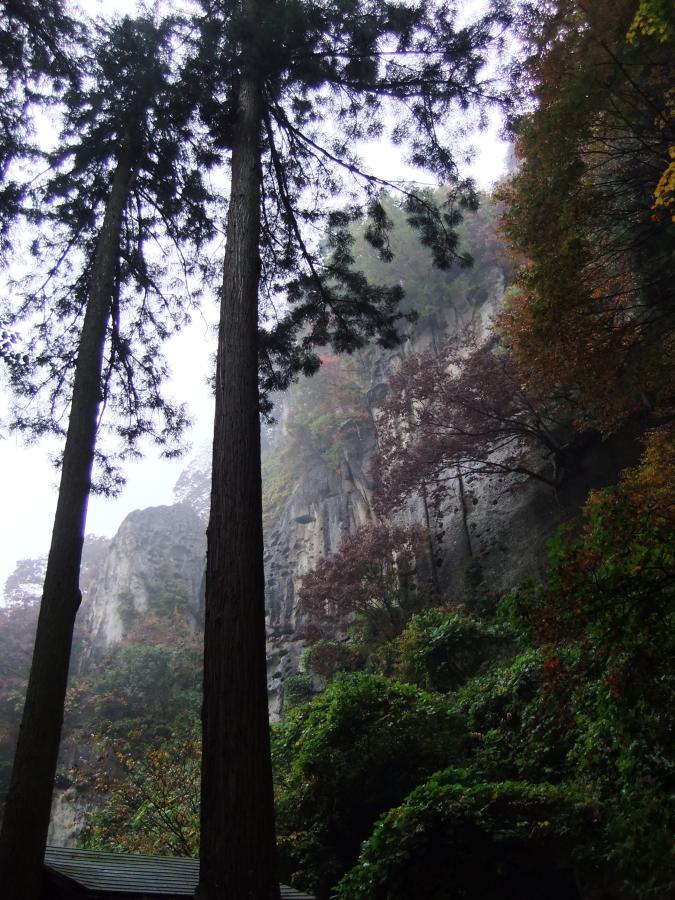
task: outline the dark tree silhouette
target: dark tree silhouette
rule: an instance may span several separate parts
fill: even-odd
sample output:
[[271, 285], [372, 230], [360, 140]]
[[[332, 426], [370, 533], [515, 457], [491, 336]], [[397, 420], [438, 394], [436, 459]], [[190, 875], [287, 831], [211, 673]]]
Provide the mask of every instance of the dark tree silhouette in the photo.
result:
[[[171, 84], [168, 61], [173, 23], [126, 19], [100, 30], [89, 51], [92, 64], [65, 94], [65, 126], [58, 152], [52, 157], [53, 172], [35, 202], [45, 240], [34, 249], [39, 260], [51, 259], [44, 281], [30, 292], [12, 317], [32, 333], [28, 344], [29, 366], [10, 368], [10, 380], [18, 398], [13, 427], [62, 434], [67, 421], [58, 500], [24, 710], [0, 838], [0, 869], [4, 895], [10, 900], [36, 900], [41, 894], [42, 867], [58, 751], [74, 624], [81, 597], [78, 584], [87, 507], [101, 416], [112, 408], [120, 415], [116, 429], [125, 453], [133, 452], [137, 440], [148, 433], [169, 450], [186, 422], [184, 411], [162, 400], [161, 386], [165, 368], [158, 353], [160, 341], [185, 319], [180, 302], [161, 291], [158, 272], [145, 254], [145, 242], [164, 233], [176, 241], [210, 233], [202, 214], [203, 191], [183, 148], [190, 124], [190, 113]], [[118, 479], [110, 458], [98, 453], [103, 466], [103, 489], [113, 489]]]
[[[410, 160], [449, 185], [448, 197], [440, 207], [426, 194], [403, 189], [409, 220], [418, 228], [437, 265], [448, 266], [459, 258], [455, 228], [462, 207], [475, 206], [474, 185], [459, 178], [456, 163], [446, 146], [447, 124], [470, 106], [496, 98], [495, 86], [483, 80], [484, 53], [494, 42], [498, 14], [462, 28], [455, 28], [452, 9], [444, 3], [312, 2], [250, 0], [202, 3], [198, 49], [188, 80], [203, 87], [202, 112], [221, 148], [231, 148], [231, 178], [218, 345], [211, 510], [208, 538], [204, 696], [200, 900], [227, 896], [265, 900], [278, 897], [276, 870], [266, 684], [258, 372], [263, 392], [285, 386], [299, 372], [311, 373], [320, 365], [315, 347], [329, 344], [334, 352], [351, 351], [372, 338], [389, 347], [396, 342], [401, 288], [374, 286], [352, 268], [351, 240], [346, 226], [365, 210], [370, 214], [369, 241], [387, 258], [389, 222], [378, 192], [395, 187], [364, 170], [355, 150], [361, 140], [382, 138], [389, 122], [392, 139], [408, 147]], [[335, 198], [347, 186], [358, 198], [346, 212], [334, 212]], [[327, 219], [330, 230], [324, 246], [317, 239]], [[259, 319], [267, 320], [259, 336]]]
[[36, 154], [31, 126], [32, 114], [36, 106], [44, 104], [76, 76], [67, 49], [77, 32], [77, 26], [65, 13], [62, 0], [4, 0], [0, 7], [0, 252], [7, 251], [8, 228], [22, 205], [24, 190], [18, 179], [11, 176], [10, 168], [12, 163]]

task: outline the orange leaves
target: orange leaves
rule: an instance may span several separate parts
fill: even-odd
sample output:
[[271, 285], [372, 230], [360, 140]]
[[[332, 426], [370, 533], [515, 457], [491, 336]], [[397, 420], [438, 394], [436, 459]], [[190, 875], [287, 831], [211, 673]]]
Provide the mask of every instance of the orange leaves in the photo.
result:
[[161, 745], [144, 744], [136, 734], [131, 744], [116, 744], [114, 737], [108, 737], [104, 745], [112, 755], [118, 767], [113, 778], [105, 766], [94, 773], [94, 787], [105, 795], [105, 804], [88, 818], [84, 838], [85, 845], [93, 849], [107, 849], [154, 854], [158, 853], [183, 856], [197, 854], [199, 837], [199, 782], [201, 747], [197, 721], [178, 721], [167, 740]]
[[496, 321], [510, 348], [519, 374], [527, 391], [548, 393], [552, 398], [566, 396], [571, 398], [575, 425], [579, 430], [596, 429], [605, 434], [613, 433], [632, 413], [646, 410], [649, 395], [655, 396], [663, 380], [649, 376], [645, 358], [640, 366], [637, 359], [641, 354], [639, 324], [625, 321], [622, 311], [607, 307], [598, 309], [598, 291], [584, 303], [569, 299], [567, 303], [543, 298], [537, 289], [528, 289], [526, 275], [521, 282], [525, 289], [510, 291], [507, 306]]

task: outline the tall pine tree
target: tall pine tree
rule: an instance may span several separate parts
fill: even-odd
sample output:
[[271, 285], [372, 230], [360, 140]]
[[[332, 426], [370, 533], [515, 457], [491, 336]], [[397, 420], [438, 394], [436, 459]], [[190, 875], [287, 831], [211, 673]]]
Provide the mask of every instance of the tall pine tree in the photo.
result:
[[[377, 195], [387, 183], [364, 170], [355, 150], [362, 140], [383, 138], [385, 132], [408, 148], [410, 161], [449, 185], [447, 201], [439, 208], [427, 194], [402, 190], [409, 217], [440, 267], [459, 259], [455, 230], [461, 208], [476, 204], [472, 183], [462, 181], [445, 141], [451, 119], [460, 127], [464, 110], [496, 98], [495, 87], [483, 79], [484, 54], [494, 41], [500, 14], [457, 29], [450, 4], [343, 0], [243, 0], [236, 4], [217, 2], [202, 3], [199, 52], [192, 64], [191, 78], [206, 88], [201, 110], [220, 146], [231, 149], [231, 187], [223, 277], [217, 363], [212, 492], [207, 557], [201, 837], [200, 900], [228, 897], [250, 900], [278, 899], [266, 685], [258, 372], [262, 390], [284, 386], [299, 371], [311, 372], [319, 365], [315, 347], [330, 344], [336, 352], [353, 350], [371, 337], [388, 346], [396, 341], [401, 291], [371, 285], [354, 271], [347, 224], [364, 211], [370, 213], [369, 240], [386, 258], [389, 220]], [[348, 188], [361, 199], [347, 213], [335, 212], [335, 197]], [[312, 236], [329, 219], [329, 248], [322, 248]]]
[[19, 178], [12, 176], [11, 167], [13, 163], [33, 157], [37, 152], [31, 127], [32, 114], [37, 107], [54, 98], [64, 86], [77, 75], [66, 49], [77, 33], [77, 26], [65, 13], [62, 0], [46, 0], [40, 3], [33, 0], [4, 0], [0, 5], [0, 251], [6, 251], [9, 226], [20, 209], [24, 190]]
[[18, 397], [13, 425], [17, 428], [66, 434], [59, 493], [24, 711], [0, 838], [0, 882], [7, 900], [36, 900], [41, 894], [42, 865], [60, 737], [74, 621], [81, 599], [78, 583], [87, 506], [96, 456], [102, 462], [102, 489], [112, 489], [118, 480], [112, 458], [96, 449], [103, 417], [116, 412], [112, 428], [122, 443], [121, 456], [134, 452], [139, 439], [148, 434], [169, 452], [187, 422], [183, 409], [165, 401], [161, 390], [166, 368], [159, 353], [161, 341], [185, 321], [185, 288], [167, 294], [162, 281], [163, 257], [154, 260], [147, 244], [190, 241], [198, 244], [211, 233], [203, 211], [204, 190], [187, 148], [192, 134], [190, 108], [172, 81], [170, 63], [175, 22], [125, 19], [100, 29], [87, 55], [92, 63], [65, 95], [66, 112], [61, 146], [52, 159], [53, 173], [35, 200], [34, 216], [46, 236], [35, 245], [36, 265], [48, 261], [43, 280], [33, 284], [19, 308], [9, 312], [12, 323], [25, 334], [30, 366], [13, 366], [10, 379]]

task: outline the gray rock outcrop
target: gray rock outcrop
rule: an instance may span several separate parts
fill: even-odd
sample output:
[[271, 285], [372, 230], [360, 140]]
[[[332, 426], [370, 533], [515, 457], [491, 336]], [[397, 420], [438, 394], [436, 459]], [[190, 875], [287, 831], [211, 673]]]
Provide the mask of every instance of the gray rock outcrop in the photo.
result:
[[130, 513], [122, 523], [110, 545], [102, 567], [93, 581], [84, 613], [83, 628], [88, 637], [85, 658], [98, 653], [123, 639], [127, 629], [148, 612], [160, 613], [177, 607], [195, 629], [200, 626], [203, 609], [201, 590], [205, 551], [204, 523], [188, 504], [179, 503], [171, 506], [154, 507]]

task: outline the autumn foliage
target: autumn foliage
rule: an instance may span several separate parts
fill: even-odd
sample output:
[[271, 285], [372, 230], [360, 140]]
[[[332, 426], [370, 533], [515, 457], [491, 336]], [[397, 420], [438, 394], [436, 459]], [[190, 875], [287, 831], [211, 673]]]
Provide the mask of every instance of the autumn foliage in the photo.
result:
[[365, 525], [344, 538], [337, 552], [321, 560], [314, 570], [304, 575], [299, 595], [299, 606], [308, 623], [307, 631], [314, 636], [335, 635], [357, 620], [387, 640], [394, 636], [417, 607], [421, 585], [417, 583], [416, 560], [426, 543], [426, 531], [420, 526], [406, 527], [389, 523]]
[[100, 809], [90, 816], [79, 842], [86, 848], [155, 855], [180, 856], [197, 856], [199, 847], [199, 794], [201, 751], [201, 740], [196, 719], [176, 722], [169, 736], [160, 745], [138, 746], [138, 732], [128, 732], [125, 740], [103, 736], [101, 740], [102, 760], [107, 766], [101, 766], [94, 788], [106, 798]]
[[634, 651], [648, 660], [652, 649], [641, 643], [649, 635], [651, 641], [672, 613], [675, 578], [675, 495], [675, 431], [672, 425], [653, 430], [647, 436], [640, 466], [625, 470], [616, 487], [591, 492], [586, 502], [580, 533], [571, 528], [554, 549], [552, 573], [547, 584], [533, 589], [528, 614], [532, 636], [540, 643], [552, 648], [573, 638], [588, 642], [594, 664], [610, 659], [613, 670], [621, 669], [627, 682], [631, 680], [636, 660], [632, 655]]
[[398, 507], [410, 496], [425, 491], [439, 503], [453, 479], [475, 475], [509, 474], [557, 485], [572, 462], [570, 442], [574, 434], [564, 420], [569, 418], [569, 402], [562, 398], [551, 398], [523, 387], [510, 351], [503, 348], [494, 336], [481, 344], [470, 330], [448, 341], [440, 353], [428, 351], [408, 357], [389, 381], [389, 391], [378, 416], [378, 449], [374, 456], [372, 468], [379, 505], [384, 510]]
[[640, 889], [640, 896], [666, 896], [675, 884], [675, 871], [669, 861], [673, 806], [666, 801], [675, 788], [672, 773], [672, 751], [675, 722], [672, 713], [672, 696], [675, 685], [675, 533], [675, 430], [671, 424], [648, 434], [641, 465], [626, 471], [617, 486], [589, 494], [579, 532], [568, 529], [554, 546], [550, 571], [544, 584], [523, 585], [507, 603], [516, 629], [540, 646], [544, 654], [542, 690], [545, 701], [559, 717], [571, 742], [566, 762], [593, 790], [607, 822], [604, 837], [595, 853], [618, 865], [627, 881]]
[[[501, 322], [522, 381], [528, 389], [545, 390], [552, 396], [572, 392], [577, 425], [611, 433], [633, 414], [671, 407], [675, 385], [673, 300], [675, 235], [670, 214], [670, 167], [673, 142], [673, 12], [670, 4], [642, 3], [638, 20], [633, 0], [584, 4], [569, 0], [557, 0], [545, 7], [526, 3], [521, 23], [522, 37], [530, 53], [518, 71], [536, 100], [537, 108], [519, 121], [517, 148], [522, 167], [499, 194], [507, 206], [503, 229], [515, 248], [527, 261], [517, 278]], [[659, 31], [648, 16], [661, 9], [664, 29]]]

